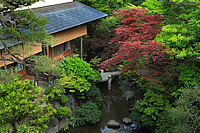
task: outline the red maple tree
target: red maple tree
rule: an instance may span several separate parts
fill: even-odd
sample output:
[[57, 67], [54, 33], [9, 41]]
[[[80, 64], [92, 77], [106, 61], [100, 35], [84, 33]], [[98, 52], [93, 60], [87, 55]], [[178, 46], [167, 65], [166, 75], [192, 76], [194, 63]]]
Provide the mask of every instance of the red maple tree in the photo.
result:
[[99, 52], [105, 56], [103, 56], [104, 58], [102, 59], [109, 59], [113, 53], [116, 53], [119, 47], [119, 44], [109, 44], [108, 46], [108, 42], [111, 41], [112, 38], [115, 33], [114, 29], [113, 27], [110, 31], [110, 32], [102, 30], [97, 30], [93, 31], [93, 34], [86, 38], [84, 42], [88, 45], [88, 49], [86, 50], [90, 51], [92, 51], [90, 50]]
[[113, 37], [109, 44], [113, 43], [120, 44], [119, 50], [114, 54], [112, 55], [113, 57], [103, 62], [100, 65], [102, 69], [108, 69], [108, 67], [112, 67], [124, 62], [126, 60], [128, 60], [128, 64], [124, 65], [125, 67], [120, 71], [125, 73], [128, 71], [134, 74], [134, 70], [140, 69], [144, 69], [149, 73], [141, 75], [147, 79], [153, 84], [157, 83], [155, 82], [161, 83], [158, 77], [163, 75], [168, 80], [172, 80], [174, 76], [177, 76], [177, 74], [173, 68], [174, 62], [170, 58], [171, 48], [166, 47], [166, 45], [155, 41], [154, 40], [157, 34], [161, 33], [162, 21], [166, 19], [157, 14], [148, 13], [149, 10], [145, 10], [145, 8], [140, 8], [138, 9], [129, 9], [121, 10], [119, 9], [113, 12], [118, 17], [122, 17], [121, 23], [120, 27], [115, 29], [117, 36]]

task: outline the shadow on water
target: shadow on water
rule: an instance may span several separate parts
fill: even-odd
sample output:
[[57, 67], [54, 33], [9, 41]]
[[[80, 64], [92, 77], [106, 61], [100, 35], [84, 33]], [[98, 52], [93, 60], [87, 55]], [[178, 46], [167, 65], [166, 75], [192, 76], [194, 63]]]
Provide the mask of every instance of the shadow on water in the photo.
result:
[[108, 91], [106, 82], [102, 83], [98, 83], [96, 84], [97, 86], [100, 90], [102, 94], [102, 98], [103, 98], [100, 109], [101, 109], [102, 113], [100, 122], [99, 122], [96, 124], [87, 124], [83, 126], [72, 128], [70, 127], [69, 131], [65, 131], [68, 133], [102, 133], [107, 130], [113, 130], [112, 128], [108, 128], [107, 125], [108, 121], [112, 119], [113, 119], [119, 123], [120, 124], [120, 128], [114, 130], [119, 130], [120, 132], [121, 133], [152, 133], [147, 129], [143, 129], [137, 130], [136, 126], [134, 124], [127, 126], [123, 123], [122, 119], [129, 116], [129, 106], [127, 101], [122, 96], [123, 93], [120, 91], [119, 86], [116, 80], [113, 80], [112, 83], [112, 89]]

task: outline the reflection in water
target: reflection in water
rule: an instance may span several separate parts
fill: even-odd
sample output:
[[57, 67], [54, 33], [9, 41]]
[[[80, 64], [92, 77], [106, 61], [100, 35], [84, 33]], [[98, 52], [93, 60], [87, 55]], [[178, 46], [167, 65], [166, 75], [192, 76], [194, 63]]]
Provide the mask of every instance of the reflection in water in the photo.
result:
[[[136, 128], [134, 124], [127, 126], [125, 124], [120, 124], [120, 128], [119, 129], [117, 129], [118, 130], [120, 131], [120, 133], [134, 133], [134, 131], [136, 131]], [[106, 125], [104, 129], [100, 129], [102, 133], [107, 130], [113, 130], [112, 128], [108, 128]], [[116, 130], [116, 129], [115, 130]]]
[[101, 105], [102, 104], [100, 108], [102, 112], [101, 119], [99, 123], [95, 124], [87, 124], [83, 126], [80, 127], [70, 128], [69, 131], [64, 132], [66, 133], [102, 133], [107, 130], [113, 130], [112, 128], [108, 128], [107, 125], [108, 121], [112, 119], [113, 119], [119, 123], [120, 124], [120, 128], [114, 130], [119, 130], [120, 132], [121, 133], [150, 133], [150, 131], [144, 130], [137, 130], [135, 125], [133, 124], [128, 126], [123, 123], [122, 119], [129, 116], [129, 106], [127, 101], [122, 96], [123, 93], [119, 90], [119, 86], [116, 80], [113, 80], [112, 83], [112, 89], [108, 91], [107, 88], [107, 83], [97, 83], [97, 87], [101, 90], [102, 95], [101, 96], [103, 100], [101, 101]]
[[[108, 95], [102, 94], [101, 96], [103, 100], [102, 102], [101, 100], [102, 111], [103, 109], [105, 113], [109, 114], [111, 106], [113, 103], [116, 103], [116, 100], [125, 100], [121, 98], [123, 97], [119, 97], [112, 95]], [[112, 91], [114, 90], [109, 90]], [[116, 91], [115, 89], [114, 91]]]

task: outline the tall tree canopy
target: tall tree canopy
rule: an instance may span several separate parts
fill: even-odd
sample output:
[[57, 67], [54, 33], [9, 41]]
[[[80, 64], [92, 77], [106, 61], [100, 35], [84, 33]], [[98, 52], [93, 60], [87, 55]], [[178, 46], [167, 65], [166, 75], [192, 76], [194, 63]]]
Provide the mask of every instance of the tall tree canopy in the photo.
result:
[[198, 65], [200, 61], [200, 52], [199, 54], [200, 48], [200, 1], [198, 0], [163, 0], [160, 2], [156, 0], [147, 0], [141, 5], [146, 7], [152, 11], [152, 12], [161, 14], [163, 14], [161, 15], [168, 19], [164, 21], [164, 25], [161, 30], [162, 30], [162, 32], [156, 36], [155, 40], [162, 43], [167, 44], [168, 47], [172, 48], [172, 51], [176, 54], [175, 58], [178, 62], [179, 65], [175, 69], [180, 73], [179, 80], [183, 82], [185, 85], [185, 87], [192, 86], [194, 86], [200, 82], [200, 78], [199, 77], [200, 73]]
[[[113, 13], [119, 17], [123, 16], [123, 20], [121, 21], [122, 25], [121, 24], [119, 28], [115, 28], [117, 36], [112, 39], [109, 43], [121, 44], [117, 53], [113, 54], [112, 58], [105, 61], [100, 65], [104, 69], [121, 63], [126, 60], [129, 62], [125, 65], [127, 66], [122, 69], [123, 72], [131, 71], [134, 75], [134, 70], [143, 68], [145, 65], [145, 68], [153, 73], [153, 75], [142, 75], [149, 79], [154, 77], [154, 79], [160, 75], [165, 75], [167, 79], [172, 80], [173, 76], [172, 73], [176, 74], [173, 68], [173, 62], [170, 58], [170, 56], [167, 52], [171, 53], [171, 49], [160, 43], [153, 41], [157, 34], [161, 32], [161, 24], [164, 18], [159, 15], [153, 15], [152, 13], [148, 13], [148, 10], [142, 9], [126, 9], [124, 10], [117, 10]], [[157, 82], [161, 82], [158, 79]]]

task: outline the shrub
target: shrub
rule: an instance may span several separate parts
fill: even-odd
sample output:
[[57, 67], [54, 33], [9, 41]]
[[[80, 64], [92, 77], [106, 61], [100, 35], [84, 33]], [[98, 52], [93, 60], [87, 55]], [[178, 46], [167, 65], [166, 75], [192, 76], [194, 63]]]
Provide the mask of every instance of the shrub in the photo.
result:
[[88, 63], [76, 56], [72, 57], [74, 58], [67, 57], [63, 57], [62, 60], [61, 58], [62, 64], [60, 67], [65, 69], [65, 74], [68, 75], [72, 73], [76, 73], [74, 74], [81, 77], [79, 78], [83, 78], [85, 79], [89, 82], [92, 83], [90, 82], [95, 82], [96, 80], [100, 80], [101, 78], [100, 73], [95, 70], [91, 68], [89, 63]]
[[86, 102], [88, 103], [83, 104], [80, 108], [79, 105], [75, 111], [74, 117], [75, 121], [75, 125], [80, 126], [78, 125], [83, 125], [87, 123], [92, 123], [92, 124], [100, 121], [101, 112], [96, 104], [90, 102]]
[[25, 124], [24, 125], [20, 125], [18, 129], [17, 128], [17, 133], [40, 133], [40, 131], [34, 128], [36, 127], [32, 126], [29, 126]]
[[99, 87], [98, 89], [95, 85], [91, 85], [91, 87], [87, 94], [87, 97], [90, 97], [97, 106], [100, 106], [101, 105], [100, 100], [101, 102], [101, 93], [99, 89]]
[[135, 109], [131, 111], [130, 115], [129, 115], [134, 124], [136, 125], [138, 129], [142, 127], [142, 124], [141, 119], [142, 113], [140, 112], [136, 109]]
[[65, 93], [65, 89], [62, 87], [58, 87], [54, 85], [49, 87], [48, 86], [45, 90], [45, 93], [48, 97], [48, 99], [53, 101], [54, 100], [59, 100], [63, 102], [66, 100], [61, 100], [61, 98], [64, 94]]
[[[162, 123], [161, 120], [168, 109], [172, 107], [172, 103], [173, 103], [175, 99], [172, 95], [173, 92], [177, 91], [177, 87], [178, 89], [179, 87], [177, 80], [179, 79], [175, 79], [171, 81], [167, 81], [165, 78], [161, 77], [159, 77], [162, 82], [162, 84], [158, 83], [152, 88], [151, 85], [151, 83], [147, 80], [143, 78], [138, 80], [139, 81], [138, 83], [141, 90], [142, 91], [144, 91], [143, 98], [139, 101], [141, 102], [136, 103], [136, 109], [140, 112], [141, 116], [142, 117], [137, 117], [133, 116], [132, 119], [134, 121], [141, 126], [150, 126], [152, 127], [161, 126]], [[137, 77], [136, 77], [137, 79], [139, 78]], [[169, 118], [165, 119], [168, 120], [168, 119]]]
[[[171, 119], [171, 124], [173, 121], [173, 126], [172, 124], [170, 128], [169, 126], [168, 129], [175, 133], [195, 133], [200, 132], [200, 121], [199, 123], [200, 116], [199, 111], [200, 113], [200, 87], [198, 86], [194, 87], [188, 88], [187, 89], [183, 89], [181, 95], [177, 100], [175, 103], [176, 106], [175, 107], [170, 109], [167, 111], [168, 115], [164, 117], [170, 117]], [[168, 126], [165, 124], [161, 124], [163, 125], [159, 130], [159, 132], [165, 132], [161, 129]]]
[[85, 79], [80, 77], [73, 73], [71, 73], [67, 76], [68, 75], [62, 75], [60, 79], [58, 79], [59, 84], [62, 84], [63, 87], [66, 88], [66, 92], [75, 93], [76, 97], [79, 98], [85, 99], [85, 93], [88, 92], [89, 88], [90, 90], [91, 84]]
[[56, 113], [55, 116], [56, 118], [61, 119], [61, 118], [69, 116], [71, 113], [71, 112], [70, 108], [66, 107], [62, 107], [58, 108]]
[[[12, 81], [11, 80], [12, 84], [9, 84], [8, 89], [9, 89], [9, 93], [8, 93], [4, 96], [0, 96], [0, 121], [1, 119], [0, 125], [0, 129], [5, 129], [7, 123], [12, 123], [10, 124], [15, 125], [13, 130], [17, 131], [18, 127], [17, 124], [21, 125], [25, 124], [34, 126], [35, 130], [42, 131], [46, 130], [47, 126], [48, 127], [47, 123], [50, 117], [54, 115], [55, 111], [55, 110], [49, 103], [46, 107], [42, 108], [37, 107], [46, 101], [47, 101], [47, 96], [43, 95], [41, 99], [38, 101], [34, 100], [40, 97], [41, 88], [34, 86], [34, 82], [30, 82], [29, 80], [21, 81], [19, 81], [19, 79], [14, 80], [16, 81]], [[1, 83], [0, 82], [1, 86], [4, 86], [4, 90], [6, 89], [5, 84]], [[28, 120], [28, 121], [25, 120], [29, 119]], [[8, 91], [4, 91], [7, 92], [8, 92]]]
[[63, 94], [61, 97], [61, 103], [64, 103], [68, 101], [68, 97], [67, 99], [66, 95]]
[[74, 94], [78, 97], [76, 98], [85, 98], [85, 94], [90, 88], [91, 84], [85, 79], [80, 77], [81, 76], [77, 76], [73, 73], [71, 73], [68, 75], [64, 74], [60, 76], [60, 78], [55, 80], [55, 85], [51, 86], [47, 88], [46, 88], [45, 92], [51, 101], [52, 100], [59, 100], [63, 103], [67, 101], [67, 99], [64, 95], [64, 94], [69, 93], [76, 93]]

